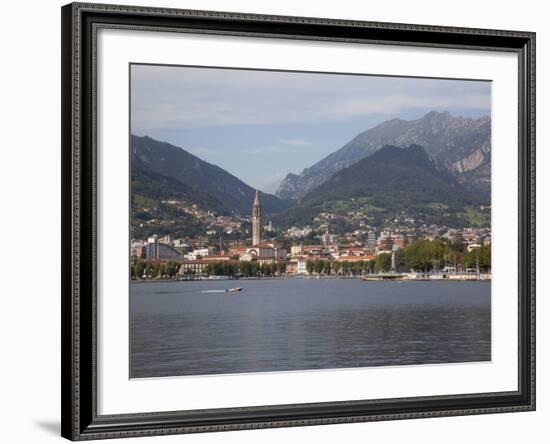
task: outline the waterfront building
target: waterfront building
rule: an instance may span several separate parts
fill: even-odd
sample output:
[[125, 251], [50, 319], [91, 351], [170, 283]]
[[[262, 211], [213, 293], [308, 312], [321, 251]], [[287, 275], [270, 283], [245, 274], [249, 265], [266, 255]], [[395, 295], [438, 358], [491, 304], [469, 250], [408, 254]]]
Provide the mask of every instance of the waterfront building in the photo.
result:
[[281, 243], [275, 242], [266, 242], [246, 248], [244, 252], [239, 255], [239, 259], [245, 261], [249, 261], [253, 259], [262, 260], [272, 259], [277, 260], [281, 260], [286, 259], [287, 255], [287, 250], [283, 248]]
[[245, 246], [233, 246], [229, 248], [229, 255], [232, 256], [239, 256], [245, 253], [249, 247]]
[[390, 250], [393, 246], [394, 240], [392, 236], [388, 233], [384, 232], [378, 239], [378, 246], [379, 250]]
[[146, 242], [142, 240], [132, 240], [131, 243], [131, 256], [139, 258], [141, 258], [145, 257], [145, 248]]
[[299, 255], [301, 255], [303, 250], [303, 245], [301, 244], [299, 245], [292, 245], [290, 249], [292, 258], [293, 257]]
[[181, 265], [178, 274], [183, 275], [192, 273], [199, 275], [204, 274], [208, 265], [212, 263], [211, 261], [204, 260], [185, 260]]
[[308, 275], [307, 266], [307, 261], [310, 260], [309, 258], [302, 256], [298, 257], [292, 259], [286, 263], [286, 268], [285, 273], [288, 275]]
[[220, 255], [209, 255], [202, 258], [202, 261], [211, 262], [228, 262], [231, 260], [231, 256], [222, 254]]
[[203, 247], [205, 248], [201, 248], [195, 249], [191, 252], [186, 255], [185, 258], [191, 260], [197, 260], [197, 259], [206, 257], [212, 255], [214, 252], [214, 247]]
[[296, 275], [298, 271], [298, 265], [297, 261], [293, 260], [292, 260], [287, 263], [285, 273], [289, 275]]
[[368, 247], [372, 248], [376, 247], [377, 243], [377, 239], [376, 235], [374, 231], [369, 231], [367, 235], [367, 243]]
[[296, 261], [297, 266], [297, 274], [300, 275], [305, 275], [309, 274], [307, 268], [307, 261], [305, 258], [301, 258]]
[[274, 258], [272, 257], [268, 258], [259, 259], [258, 261], [257, 261], [260, 266], [265, 265], [269, 265], [274, 264], [279, 262]]
[[143, 245], [136, 245], [136, 246], [132, 248], [132, 252], [131, 255], [136, 257], [139, 258], [144, 258], [145, 256], [145, 246]]
[[154, 235], [148, 238], [148, 242], [145, 246], [145, 259], [150, 260], [181, 260], [182, 258], [181, 254], [171, 246], [160, 242], [157, 235]]

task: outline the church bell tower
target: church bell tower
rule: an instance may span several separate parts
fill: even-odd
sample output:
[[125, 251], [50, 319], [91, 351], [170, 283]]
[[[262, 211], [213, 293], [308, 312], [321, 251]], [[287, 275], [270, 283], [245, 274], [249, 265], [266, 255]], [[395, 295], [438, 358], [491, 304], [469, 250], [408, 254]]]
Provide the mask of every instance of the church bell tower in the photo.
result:
[[261, 208], [259, 196], [259, 192], [257, 189], [256, 192], [252, 210], [252, 245], [255, 246], [261, 244]]

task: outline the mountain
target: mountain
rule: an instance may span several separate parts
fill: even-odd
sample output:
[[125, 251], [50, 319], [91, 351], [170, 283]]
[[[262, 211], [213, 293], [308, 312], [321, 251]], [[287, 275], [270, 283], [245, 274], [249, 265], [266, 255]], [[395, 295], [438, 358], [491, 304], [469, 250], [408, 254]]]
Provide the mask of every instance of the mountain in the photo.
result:
[[131, 177], [131, 194], [133, 204], [139, 199], [152, 201], [157, 204], [162, 201], [167, 201], [172, 200], [185, 202], [190, 206], [194, 204], [203, 210], [208, 211], [213, 211], [219, 214], [229, 214], [228, 209], [217, 199], [207, 194], [182, 183], [177, 180], [149, 170], [143, 162], [136, 158], [132, 160]]
[[[204, 161], [183, 149], [165, 142], [160, 142], [149, 137], [142, 137], [131, 135], [131, 147], [132, 165], [138, 165], [141, 170], [159, 174], [164, 177], [173, 179], [193, 190], [206, 194], [222, 204], [230, 211], [237, 214], [249, 214], [255, 193], [254, 189], [222, 168]], [[266, 213], [275, 213], [286, 208], [287, 204], [275, 196], [264, 193], [260, 193], [263, 208]]]
[[372, 128], [358, 135], [347, 144], [299, 174], [288, 174], [281, 184], [276, 195], [282, 199], [300, 199], [310, 191], [322, 184], [335, 173], [376, 152], [384, 145], [406, 147], [412, 144], [423, 146], [428, 155], [440, 162], [464, 185], [471, 191], [480, 193], [486, 196], [490, 195], [490, 179], [491, 121], [489, 117], [483, 117], [476, 119], [453, 116], [449, 113], [432, 111], [419, 119], [414, 120], [392, 119]]
[[302, 223], [309, 223], [314, 216], [322, 212], [329, 212], [344, 215], [351, 211], [361, 210], [369, 217], [379, 221], [397, 214], [403, 217], [422, 218], [430, 223], [460, 225], [460, 218], [469, 211], [475, 211], [476, 206], [481, 203], [479, 197], [467, 191], [447, 168], [438, 161], [431, 159], [423, 147], [415, 145], [405, 148], [386, 145], [370, 156], [362, 159], [350, 166], [335, 173], [323, 183], [306, 194], [296, 205], [281, 215], [280, 221], [285, 224]]
[[413, 206], [416, 207], [436, 202], [451, 206], [462, 205], [468, 203], [467, 195], [462, 187], [449, 171], [431, 160], [422, 146], [412, 145], [407, 148], [386, 145], [371, 156], [363, 159], [331, 176], [328, 180], [301, 199], [301, 205], [309, 205], [327, 200], [369, 197], [374, 205], [394, 209], [401, 209]]
[[220, 215], [229, 214], [229, 210], [218, 200], [207, 194], [188, 186], [174, 179], [149, 170], [146, 165], [138, 159], [134, 158], [132, 162], [131, 175], [131, 218], [132, 236], [139, 239], [144, 239], [153, 234], [162, 235], [170, 234], [175, 237], [202, 235], [206, 232], [207, 226], [194, 214], [187, 210], [194, 206], [203, 211], [213, 211]]

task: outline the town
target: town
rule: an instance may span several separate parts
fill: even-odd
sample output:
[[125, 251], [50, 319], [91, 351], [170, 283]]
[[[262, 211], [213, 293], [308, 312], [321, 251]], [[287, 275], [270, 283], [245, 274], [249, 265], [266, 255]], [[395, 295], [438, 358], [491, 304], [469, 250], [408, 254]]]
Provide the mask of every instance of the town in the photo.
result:
[[[364, 279], [446, 279], [469, 280], [490, 279], [491, 263], [491, 229], [474, 227], [459, 229], [436, 225], [417, 224], [410, 217], [403, 220], [396, 218], [384, 227], [374, 227], [365, 222], [361, 211], [350, 212], [347, 217], [361, 227], [352, 231], [331, 232], [332, 221], [337, 217], [334, 213], [322, 212], [313, 219], [316, 224], [279, 230], [270, 222], [263, 226], [260, 196], [256, 191], [250, 219], [227, 216], [220, 216], [192, 207], [184, 210], [209, 223], [210, 229], [203, 235], [174, 238], [171, 234], [149, 236], [145, 239], [131, 239], [131, 277], [136, 280], [157, 279], [186, 280], [200, 279], [282, 277], [360, 277]], [[251, 238], [248, 235], [247, 225], [251, 225]], [[165, 202], [172, 205], [178, 202]]]

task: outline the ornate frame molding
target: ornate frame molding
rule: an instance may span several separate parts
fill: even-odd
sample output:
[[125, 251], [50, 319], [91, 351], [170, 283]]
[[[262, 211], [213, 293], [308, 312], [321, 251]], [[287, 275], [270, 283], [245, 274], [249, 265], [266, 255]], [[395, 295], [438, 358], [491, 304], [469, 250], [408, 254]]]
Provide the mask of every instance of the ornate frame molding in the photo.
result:
[[[535, 33], [525, 32], [327, 19], [322, 18], [278, 16], [80, 3], [74, 3], [62, 7], [62, 319], [62, 436], [72, 440], [80, 440], [326, 424], [525, 411], [535, 410]], [[96, 208], [95, 119], [96, 115], [95, 56], [96, 30], [100, 27], [179, 32], [197, 32], [275, 38], [285, 38], [515, 52], [518, 56], [520, 97], [518, 154], [519, 158], [519, 321], [519, 391], [513, 392], [394, 399], [381, 401], [355, 401], [191, 411], [162, 412], [98, 416], [97, 412], [96, 367], [96, 243], [95, 232]]]

